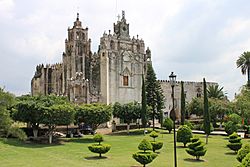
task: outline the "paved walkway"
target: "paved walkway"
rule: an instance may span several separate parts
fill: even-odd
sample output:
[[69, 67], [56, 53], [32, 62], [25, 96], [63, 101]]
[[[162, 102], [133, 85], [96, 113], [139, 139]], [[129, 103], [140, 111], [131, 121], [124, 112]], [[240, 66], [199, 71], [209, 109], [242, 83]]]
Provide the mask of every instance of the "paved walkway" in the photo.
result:
[[[213, 135], [223, 135], [227, 136], [227, 133], [224, 131], [214, 131], [210, 133]], [[200, 134], [204, 134], [204, 131], [196, 130], [192, 130], [193, 133]], [[245, 133], [243, 132], [237, 132], [238, 135], [242, 137], [240, 138], [244, 138]]]

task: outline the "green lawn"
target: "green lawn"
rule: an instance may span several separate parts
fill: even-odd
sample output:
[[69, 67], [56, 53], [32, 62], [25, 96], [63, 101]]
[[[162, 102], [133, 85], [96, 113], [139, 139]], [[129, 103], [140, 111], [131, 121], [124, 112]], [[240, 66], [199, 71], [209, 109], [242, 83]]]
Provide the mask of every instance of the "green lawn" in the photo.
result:
[[[0, 157], [1, 167], [25, 166], [26, 167], [53, 167], [57, 166], [92, 167], [136, 167], [141, 165], [132, 158], [132, 153], [136, 152], [138, 144], [144, 137], [143, 135], [104, 135], [105, 142], [112, 145], [110, 152], [104, 155], [106, 158], [98, 159], [96, 154], [93, 153], [88, 150], [87, 145], [92, 143], [92, 136], [85, 136], [84, 138], [71, 140], [60, 145], [24, 144], [14, 139], [7, 139], [9, 140], [0, 139]], [[225, 146], [228, 142], [225, 136], [210, 136], [209, 141], [207, 154], [201, 158], [203, 161], [195, 161], [194, 158], [187, 154], [181, 143], [177, 143], [177, 149], [178, 167], [232, 167], [237, 165], [236, 155]], [[164, 148], [160, 150], [158, 156], [152, 163], [146, 166], [153, 167], [173, 167], [173, 134], [162, 134], [156, 139], [164, 141]], [[199, 135], [204, 142], [205, 140], [202, 135]], [[245, 138], [242, 143], [249, 142]], [[151, 139], [147, 134], [146, 138]]]

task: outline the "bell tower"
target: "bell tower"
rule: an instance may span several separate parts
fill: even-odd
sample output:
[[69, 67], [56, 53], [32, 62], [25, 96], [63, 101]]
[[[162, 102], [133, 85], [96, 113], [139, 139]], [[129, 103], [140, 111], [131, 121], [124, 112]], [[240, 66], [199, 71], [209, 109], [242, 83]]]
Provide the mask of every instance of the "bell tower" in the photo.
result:
[[[64, 82], [63, 92], [69, 96], [71, 100], [79, 99], [83, 99], [87, 93], [87, 89], [85, 89], [87, 83], [90, 79], [90, 69], [91, 53], [90, 49], [91, 45], [91, 41], [88, 37], [88, 27], [84, 28], [82, 27], [82, 23], [79, 19], [79, 13], [77, 13], [77, 17], [74, 23], [72, 28], [68, 28], [68, 37], [65, 41], [65, 51], [63, 54], [63, 84]], [[77, 90], [76, 86], [78, 86]]]
[[126, 23], [125, 12], [126, 11], [122, 11], [122, 17], [120, 21], [118, 17], [118, 20], [116, 24], [114, 22], [114, 32], [117, 36], [118, 37], [122, 39], [128, 39], [130, 38], [129, 33], [129, 24]]

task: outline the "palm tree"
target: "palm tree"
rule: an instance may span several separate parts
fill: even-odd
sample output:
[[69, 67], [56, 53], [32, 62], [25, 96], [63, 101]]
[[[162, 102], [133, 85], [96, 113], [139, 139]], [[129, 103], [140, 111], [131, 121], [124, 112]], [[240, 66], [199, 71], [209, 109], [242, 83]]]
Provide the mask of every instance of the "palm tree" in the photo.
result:
[[241, 55], [236, 62], [237, 66], [237, 68], [241, 68], [241, 71], [243, 75], [247, 74], [248, 80], [247, 84], [249, 88], [250, 86], [250, 52], [246, 51], [248, 52], [245, 52], [242, 54]]
[[219, 88], [219, 85], [209, 85], [208, 90], [207, 88], [208, 98], [223, 99], [224, 99], [225, 95], [223, 92], [223, 87]]

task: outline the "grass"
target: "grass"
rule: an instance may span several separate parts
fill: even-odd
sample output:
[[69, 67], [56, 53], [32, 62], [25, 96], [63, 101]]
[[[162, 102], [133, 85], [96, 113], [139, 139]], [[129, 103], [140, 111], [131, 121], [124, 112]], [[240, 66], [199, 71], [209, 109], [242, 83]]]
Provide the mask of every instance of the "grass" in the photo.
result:
[[[39, 167], [47, 166], [46, 167], [64, 166], [85, 167], [136, 167], [141, 165], [132, 158], [132, 154], [138, 151], [137, 147], [139, 142], [145, 137], [139, 133], [135, 132], [128, 136], [122, 133], [111, 135], [105, 135], [104, 137], [105, 143], [113, 145], [108, 153], [103, 155], [103, 158], [99, 159], [97, 154], [90, 152], [87, 147], [88, 145], [93, 143], [91, 134], [83, 137], [85, 138], [67, 139], [66, 138], [64, 143], [59, 145], [31, 144], [26, 144], [14, 139], [0, 139], [0, 157], [1, 167], [17, 167], [15, 166], [32, 167], [34, 166]], [[239, 164], [236, 158], [236, 154], [225, 146], [228, 142], [226, 136], [210, 136], [208, 145], [206, 145], [208, 151], [204, 157], [199, 161], [194, 160], [194, 158], [187, 154], [182, 143], [177, 143], [177, 150], [178, 166], [183, 167], [211, 167], [215, 166], [224, 167], [229, 167], [236, 166]], [[158, 157], [150, 164], [146, 166], [151, 167], [173, 167], [173, 134], [160, 134], [157, 140], [165, 141], [163, 147], [158, 154]], [[204, 142], [205, 140], [204, 135], [199, 135]], [[244, 138], [243, 143], [247, 143], [249, 141]], [[147, 139], [150, 139], [149, 135], [145, 135]]]

